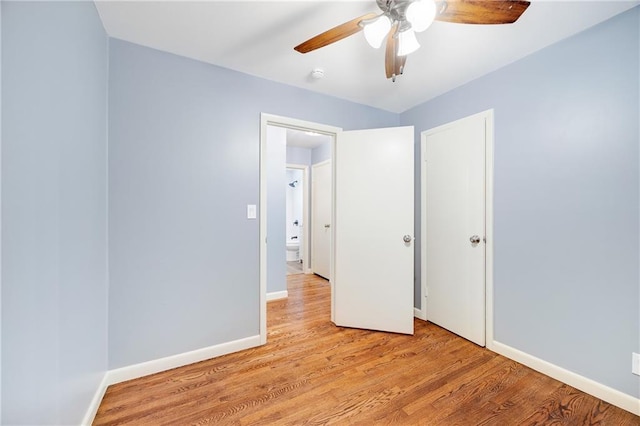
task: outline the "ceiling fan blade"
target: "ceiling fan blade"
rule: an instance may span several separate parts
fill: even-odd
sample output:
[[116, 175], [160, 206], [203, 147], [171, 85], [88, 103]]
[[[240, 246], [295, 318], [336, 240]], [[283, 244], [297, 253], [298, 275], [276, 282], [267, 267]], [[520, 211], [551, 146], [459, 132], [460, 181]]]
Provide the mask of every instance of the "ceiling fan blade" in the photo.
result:
[[436, 16], [435, 20], [453, 23], [472, 24], [507, 24], [515, 22], [524, 12], [528, 7], [531, 2], [520, 0], [445, 0], [446, 7], [440, 14]]
[[354, 34], [364, 29], [358, 24], [363, 20], [373, 18], [378, 15], [370, 13], [351, 20], [326, 31], [294, 47], [295, 50], [301, 53], [307, 53], [338, 41]]
[[392, 78], [394, 82], [396, 77], [403, 74], [407, 56], [398, 56], [397, 54], [399, 47], [399, 39], [394, 35], [397, 33], [398, 25], [396, 24], [391, 29], [387, 37], [385, 56], [385, 70], [387, 78]]
[[407, 55], [403, 55], [405, 56], [397, 56], [396, 59], [396, 75], [402, 75], [404, 72], [405, 65], [406, 63]]
[[391, 29], [388, 34], [386, 42], [385, 61], [385, 66], [386, 78], [395, 78], [393, 77], [399, 74], [396, 72], [397, 68], [397, 64], [398, 60], [397, 53], [399, 45], [399, 41], [397, 37], [395, 37], [398, 27], [396, 23]]

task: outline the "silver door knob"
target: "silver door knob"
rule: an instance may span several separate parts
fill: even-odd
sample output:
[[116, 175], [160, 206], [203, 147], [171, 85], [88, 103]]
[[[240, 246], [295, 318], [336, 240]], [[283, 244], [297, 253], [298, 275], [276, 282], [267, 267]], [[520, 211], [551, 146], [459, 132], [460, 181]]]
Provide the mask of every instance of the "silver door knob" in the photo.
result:
[[412, 241], [412, 237], [409, 235], [404, 235], [403, 240], [406, 243], [410, 243]]
[[480, 237], [478, 235], [474, 235], [470, 237], [470, 242], [473, 244], [478, 244], [480, 241]]
[[325, 223], [324, 228], [330, 228], [330, 224], [326, 224]]

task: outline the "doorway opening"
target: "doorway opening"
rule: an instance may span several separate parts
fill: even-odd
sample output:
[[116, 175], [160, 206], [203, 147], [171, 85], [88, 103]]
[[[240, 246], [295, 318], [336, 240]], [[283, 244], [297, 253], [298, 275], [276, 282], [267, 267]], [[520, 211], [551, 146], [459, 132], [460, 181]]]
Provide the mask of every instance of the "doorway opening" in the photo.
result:
[[285, 232], [285, 244], [286, 276], [290, 275], [301, 274], [305, 272], [304, 268], [309, 259], [305, 249], [307, 237], [306, 226], [308, 225], [307, 210], [307, 201], [308, 197], [307, 185], [308, 165], [301, 165], [287, 164], [286, 175]]
[[[310, 273], [314, 255], [311, 245], [310, 229], [313, 225], [309, 219], [310, 205], [310, 196], [303, 197], [302, 220], [293, 217], [287, 218], [287, 189], [300, 187], [308, 189], [310, 185], [309, 170], [312, 164], [331, 157], [334, 148], [335, 136], [341, 129], [336, 127], [262, 113], [261, 118], [260, 163], [260, 203], [259, 207], [260, 229], [260, 248], [259, 253], [260, 263], [259, 292], [260, 314], [260, 338], [262, 344], [266, 343], [267, 336], [266, 315], [266, 305], [268, 300], [287, 296], [286, 278], [287, 256], [295, 256], [293, 247], [287, 250], [287, 241], [298, 240], [298, 255], [302, 258], [303, 272]], [[302, 180], [287, 176], [287, 167], [294, 170], [303, 170]], [[293, 224], [297, 219], [298, 225]]]

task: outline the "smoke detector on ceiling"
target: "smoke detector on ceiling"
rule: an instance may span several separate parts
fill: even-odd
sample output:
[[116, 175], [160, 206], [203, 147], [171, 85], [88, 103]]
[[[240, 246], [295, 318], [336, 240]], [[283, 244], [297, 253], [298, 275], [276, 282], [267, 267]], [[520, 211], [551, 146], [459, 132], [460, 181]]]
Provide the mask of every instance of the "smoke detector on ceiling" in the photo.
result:
[[318, 80], [323, 78], [324, 76], [324, 70], [320, 68], [316, 68], [312, 70], [310, 75], [311, 75], [312, 78]]

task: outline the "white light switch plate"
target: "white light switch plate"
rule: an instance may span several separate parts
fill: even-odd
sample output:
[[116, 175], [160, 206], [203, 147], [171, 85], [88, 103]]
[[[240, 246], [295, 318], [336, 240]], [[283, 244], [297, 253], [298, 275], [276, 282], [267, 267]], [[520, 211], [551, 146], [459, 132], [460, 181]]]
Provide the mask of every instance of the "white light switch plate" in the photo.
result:
[[640, 375], [640, 354], [636, 353], [632, 353], [632, 373], [638, 375]]
[[257, 215], [257, 212], [256, 205], [250, 204], [248, 205], [247, 206], [247, 218], [250, 219], [256, 219]]

